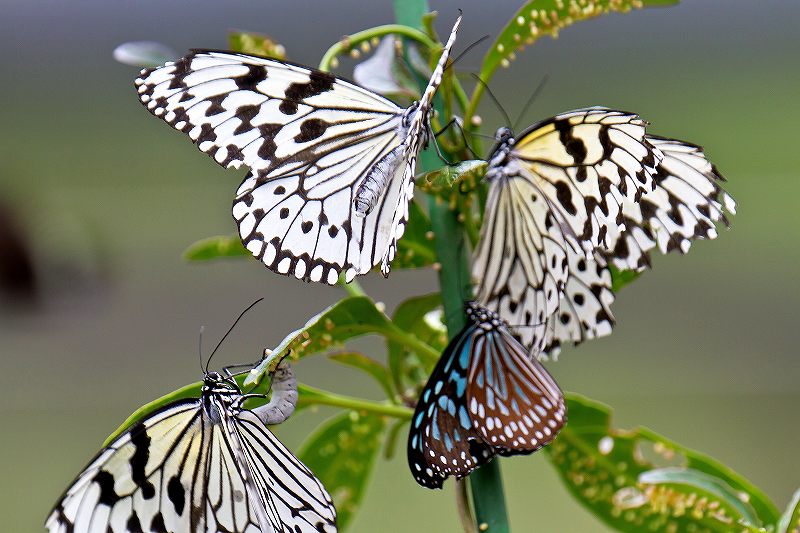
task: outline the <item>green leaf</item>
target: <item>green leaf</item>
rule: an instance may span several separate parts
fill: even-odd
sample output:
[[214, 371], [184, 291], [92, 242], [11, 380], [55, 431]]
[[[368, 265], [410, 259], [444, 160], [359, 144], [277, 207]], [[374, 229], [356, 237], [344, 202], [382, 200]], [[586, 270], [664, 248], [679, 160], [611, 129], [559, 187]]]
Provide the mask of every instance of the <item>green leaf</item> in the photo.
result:
[[237, 52], [282, 60], [286, 60], [286, 51], [284, 47], [267, 35], [253, 32], [239, 31], [233, 31], [228, 34], [229, 49], [233, 51]]
[[397, 252], [392, 264], [392, 269], [399, 269], [418, 268], [431, 265], [437, 261], [433, 248], [431, 226], [427, 215], [416, 202], [410, 202], [409, 207], [409, 218], [403, 236], [397, 243]]
[[[735, 522], [729, 517], [739, 517], [736, 523], [754, 524], [760, 522], [753, 507], [724, 481], [716, 477], [694, 469], [681, 467], [667, 467], [645, 471], [638, 478], [639, 483], [645, 486], [653, 486], [661, 494], [650, 499], [662, 499], [683, 498], [687, 493], [693, 496], [698, 502], [707, 501], [708, 505], [703, 508], [701, 512], [693, 510], [699, 523], [705, 521], [700, 513], [712, 513], [704, 519], [716, 522], [721, 521], [730, 525]], [[719, 507], [713, 507], [714, 502], [719, 503]]]
[[433, 171], [424, 174], [418, 177], [415, 182], [416, 186], [427, 193], [447, 197], [456, 194], [465, 194], [476, 189], [479, 182], [486, 172], [487, 162], [479, 160], [466, 160], [451, 166], [445, 166]]
[[760, 531], [762, 525], [774, 523], [777, 519], [776, 507], [762, 492], [743, 477], [711, 458], [682, 446], [648, 429], [618, 430], [610, 426], [611, 411], [609, 407], [571, 393], [567, 398], [569, 421], [558, 437], [547, 449], [550, 458], [572, 495], [602, 521], [619, 531], [685, 531], [691, 529], [725, 532], [740, 529]]
[[[441, 299], [439, 292], [407, 299], [396, 308], [392, 318], [393, 323], [400, 329], [412, 335], [434, 349], [437, 354], [443, 350], [447, 343], [447, 331], [440, 318], [431, 314], [442, 306]], [[424, 380], [437, 361], [439, 356], [431, 358], [428, 353], [418, 353], [409, 345], [389, 339], [387, 343], [388, 349], [388, 361], [390, 374], [398, 391], [402, 392], [408, 387], [414, 387]]]
[[391, 378], [388, 370], [385, 366], [370, 358], [358, 352], [343, 352], [329, 355], [329, 358], [335, 362], [361, 370], [373, 377], [381, 386], [389, 399], [394, 399], [395, 393]]
[[354, 411], [349, 411], [334, 417], [317, 429], [303, 444], [298, 454], [301, 460], [321, 481], [333, 498], [337, 511], [337, 522], [341, 531], [345, 530], [360, 507], [378, 454], [386, 425], [385, 418], [378, 416], [360, 414]]
[[577, 22], [613, 12], [627, 12], [633, 9], [651, 6], [664, 6], [677, 4], [679, 0], [588, 0], [584, 2], [557, 0], [529, 0], [521, 7], [502, 31], [484, 57], [480, 75], [481, 79], [487, 82], [498, 65], [507, 66], [515, 57], [516, 53], [531, 45], [542, 36], [549, 35], [555, 38], [560, 30]]
[[223, 258], [240, 257], [251, 257], [252, 255], [242, 244], [238, 235], [230, 236], [216, 236], [203, 239], [196, 242], [189, 246], [183, 253], [183, 258], [188, 261], [205, 261]]
[[611, 274], [612, 282], [612, 286], [611, 288], [612, 292], [617, 293], [620, 289], [634, 281], [643, 273], [632, 270], [621, 270], [610, 264], [608, 267]]
[[800, 533], [800, 490], [797, 490], [794, 494], [784, 514], [781, 516], [777, 526], [777, 533]]
[[341, 347], [346, 340], [368, 334], [378, 334], [410, 345], [434, 358], [438, 353], [434, 349], [394, 325], [383, 312], [379, 310], [371, 299], [365, 296], [351, 296], [340, 301], [309, 320], [303, 327], [287, 335], [275, 349], [257, 366], [249, 374], [244, 383], [248, 385], [259, 382], [284, 356], [290, 353], [295, 359]]

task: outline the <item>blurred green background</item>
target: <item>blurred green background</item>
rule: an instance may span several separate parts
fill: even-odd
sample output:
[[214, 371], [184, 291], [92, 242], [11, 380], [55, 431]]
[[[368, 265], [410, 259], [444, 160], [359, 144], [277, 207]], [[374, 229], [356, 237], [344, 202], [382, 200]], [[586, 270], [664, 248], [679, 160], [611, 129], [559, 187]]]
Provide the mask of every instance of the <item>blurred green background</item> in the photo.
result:
[[[306, 285], [271, 273], [252, 260], [196, 265], [183, 263], [180, 252], [198, 238], [236, 231], [228, 209], [244, 171], [224, 171], [140, 107], [132, 83], [136, 70], [113, 62], [111, 52], [119, 42], [147, 39], [161, 41], [181, 51], [191, 47], [224, 47], [229, 28], [267, 32], [285, 45], [291, 60], [313, 65], [339, 36], [393, 20], [390, 2], [280, 0], [269, 2], [31, 2], [6, 0], [0, 20], [2, 119], [0, 133], [0, 225], [6, 234], [15, 230], [34, 266], [18, 298], [0, 295], [0, 509], [5, 531], [37, 531], [57, 497], [111, 431], [141, 404], [198, 378], [197, 337], [200, 325], [207, 325], [206, 345], [215, 342], [242, 308], [261, 295], [267, 300], [248, 315], [217, 357], [218, 364], [248, 361], [344, 293], [340, 289]], [[604, 17], [565, 29], [557, 40], [543, 39], [495, 77], [491, 86], [513, 117], [544, 74], [550, 80], [523, 123], [576, 107], [604, 105], [638, 112], [652, 123], [652, 132], [700, 143], [729, 180], [728, 189], [740, 205], [731, 230], [715, 241], [697, 243], [688, 256], [656, 257], [654, 269], [620, 294], [614, 308], [618, 323], [614, 335], [566, 351], [549, 367], [564, 388], [613, 405], [617, 426], [646, 425], [681, 443], [715, 456], [763, 488], [782, 508], [800, 483], [799, 448], [800, 366], [797, 361], [798, 262], [800, 237], [798, 155], [800, 112], [799, 1], [686, 1], [678, 6]], [[422, 490], [411, 479], [402, 453], [391, 462], [380, 462], [353, 531], [458, 531], [451, 483], [441, 493]], [[502, 461], [514, 531], [604, 531], [604, 527], [574, 503], [542, 456]], [[448, 30], [459, 6], [465, 11], [458, 51], [486, 33], [496, 35], [520, 5], [515, 1], [433, 1], [441, 31]], [[381, 391], [360, 376], [316, 356], [297, 366], [301, 380], [321, 388], [378, 398]], [[407, 296], [435, 289], [435, 275], [426, 271], [395, 271], [387, 281], [374, 274], [362, 281], [367, 291], [391, 307]], [[293, 448], [329, 411], [298, 415], [278, 431]], [[489, 133], [501, 123], [497, 113], [486, 101], [482, 117]], [[477, 70], [485, 45], [461, 60], [461, 70]], [[379, 340], [361, 340], [357, 347], [382, 358]], [[349, 62], [339, 72], [349, 77]]]

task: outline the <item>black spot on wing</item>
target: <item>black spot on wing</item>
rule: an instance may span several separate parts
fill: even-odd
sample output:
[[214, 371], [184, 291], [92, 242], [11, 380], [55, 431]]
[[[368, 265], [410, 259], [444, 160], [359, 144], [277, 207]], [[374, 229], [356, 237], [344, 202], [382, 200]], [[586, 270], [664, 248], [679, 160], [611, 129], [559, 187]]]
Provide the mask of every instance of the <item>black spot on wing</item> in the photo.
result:
[[554, 185], [556, 189], [556, 195], [559, 202], [569, 214], [574, 216], [578, 211], [573, 203], [571, 191], [567, 183], [562, 181], [557, 181]]
[[247, 74], [234, 78], [234, 81], [241, 90], [255, 90], [257, 84], [267, 78], [268, 74], [266, 67], [259, 65], [249, 65], [249, 70]]
[[573, 128], [568, 120], [555, 120], [554, 125], [559, 134], [559, 137], [567, 152], [573, 159], [575, 164], [581, 164], [585, 161], [587, 153], [587, 149], [583, 141], [572, 134]]
[[294, 137], [294, 140], [299, 143], [306, 142], [319, 138], [323, 135], [330, 124], [320, 119], [313, 118], [304, 121], [300, 126], [300, 133]]
[[318, 71], [311, 71], [309, 82], [301, 83], [293, 83], [288, 86], [285, 92], [285, 99], [278, 108], [283, 114], [291, 115], [297, 112], [298, 106], [304, 99], [324, 93], [332, 89], [336, 78], [331, 74]]
[[154, 516], [151, 522], [150, 527], [150, 531], [153, 533], [169, 533], [166, 527], [164, 519], [162, 513], [158, 511]]
[[133, 510], [131, 515], [126, 523], [126, 531], [133, 533], [144, 533], [139, 519], [137, 514], [135, 510]]
[[306, 221], [301, 224], [301, 229], [304, 234], [306, 234], [310, 232], [313, 227], [313, 222], [309, 221]]
[[177, 476], [172, 476], [167, 485], [167, 494], [170, 501], [173, 505], [175, 511], [178, 516], [182, 515], [185, 505], [186, 494], [183, 486]]
[[148, 500], [154, 497], [155, 493], [154, 485], [147, 479], [145, 470], [149, 457], [149, 451], [151, 440], [147, 434], [144, 425], [140, 423], [133, 426], [130, 432], [131, 438], [131, 442], [134, 446], [135, 450], [129, 461], [131, 472], [131, 478], [140, 490], [144, 499]]
[[98, 499], [98, 503], [109, 506], [113, 506], [121, 498], [115, 491], [114, 482], [114, 478], [112, 474], [104, 470], [100, 470], [93, 478], [93, 482], [98, 484], [100, 492]]

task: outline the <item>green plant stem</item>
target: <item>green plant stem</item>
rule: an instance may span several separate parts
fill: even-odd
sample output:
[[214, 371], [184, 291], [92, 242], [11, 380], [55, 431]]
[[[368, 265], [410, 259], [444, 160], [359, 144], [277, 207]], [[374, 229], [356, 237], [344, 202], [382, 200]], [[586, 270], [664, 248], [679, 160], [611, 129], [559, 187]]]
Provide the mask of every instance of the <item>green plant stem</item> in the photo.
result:
[[[469, 287], [469, 273], [467, 259], [467, 250], [463, 231], [458, 221], [458, 214], [437, 198], [429, 197], [429, 210], [434, 237], [434, 243], [439, 265], [439, 280], [449, 337], [453, 337], [464, 327], [466, 320], [463, 309], [463, 302], [471, 298]], [[471, 491], [479, 531], [481, 524], [487, 524], [491, 533], [505, 533], [510, 532], [498, 463], [494, 461], [485, 467], [475, 472], [470, 478]], [[422, 16], [428, 11], [427, 0], [394, 0], [395, 17], [398, 23], [421, 27]], [[434, 169], [438, 161], [433, 153], [427, 151], [420, 154], [420, 166], [422, 171]], [[444, 110], [436, 108], [440, 114]]]
[[[359, 411], [365, 411], [376, 414], [388, 416], [404, 420], [410, 420], [413, 414], [412, 410], [406, 407], [384, 403], [379, 403], [354, 397], [336, 394], [326, 391], [314, 391], [319, 393], [319, 395], [314, 395], [313, 400], [309, 401], [306, 405], [326, 405]], [[303, 403], [302, 396], [299, 402]]]
[[401, 24], [390, 24], [376, 27], [349, 35], [345, 37], [330, 47], [326, 52], [320, 62], [319, 69], [325, 71], [330, 70], [333, 60], [339, 55], [348, 51], [360, 43], [391, 34], [399, 35], [413, 39], [428, 48], [436, 48], [438, 45], [420, 30]]
[[366, 296], [366, 293], [356, 279], [354, 279], [349, 283], [344, 282], [344, 274], [342, 274], [338, 280], [338, 284], [347, 292], [348, 296]]

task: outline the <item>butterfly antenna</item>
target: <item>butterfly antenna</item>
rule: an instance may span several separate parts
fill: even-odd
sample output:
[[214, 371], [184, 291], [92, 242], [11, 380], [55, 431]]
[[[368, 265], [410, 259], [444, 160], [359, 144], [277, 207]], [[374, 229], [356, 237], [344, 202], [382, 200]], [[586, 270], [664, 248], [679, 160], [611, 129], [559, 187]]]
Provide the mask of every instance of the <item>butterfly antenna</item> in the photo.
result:
[[512, 126], [510, 118], [508, 114], [494, 94], [492, 92], [488, 85], [477, 75], [473, 75], [473, 77], [479, 84], [483, 85], [490, 97], [493, 101], [501, 113], [504, 118], [506, 125], [509, 129], [512, 129]]
[[204, 372], [203, 363], [202, 361], [203, 357], [202, 341], [204, 329], [205, 329], [205, 326], [201, 326], [199, 330], [198, 351], [199, 359], [199, 363], [201, 372]]
[[205, 368], [205, 372], [207, 373], [212, 359], [215, 354], [225, 340], [232, 331], [247, 312], [264, 299], [265, 298], [259, 298], [242, 311], [235, 321], [233, 323], [225, 334], [220, 340], [212, 352], [207, 361]]
[[512, 131], [516, 131], [516, 129], [534, 101], [539, 95], [543, 89], [549, 78], [546, 74], [541, 80], [531, 95], [526, 102], [519, 114], [517, 120], [512, 127]]
[[450, 61], [444, 70], [446, 71], [453, 66], [475, 47], [490, 37], [491, 36], [487, 34], [477, 40], [468, 46], [456, 57]]

